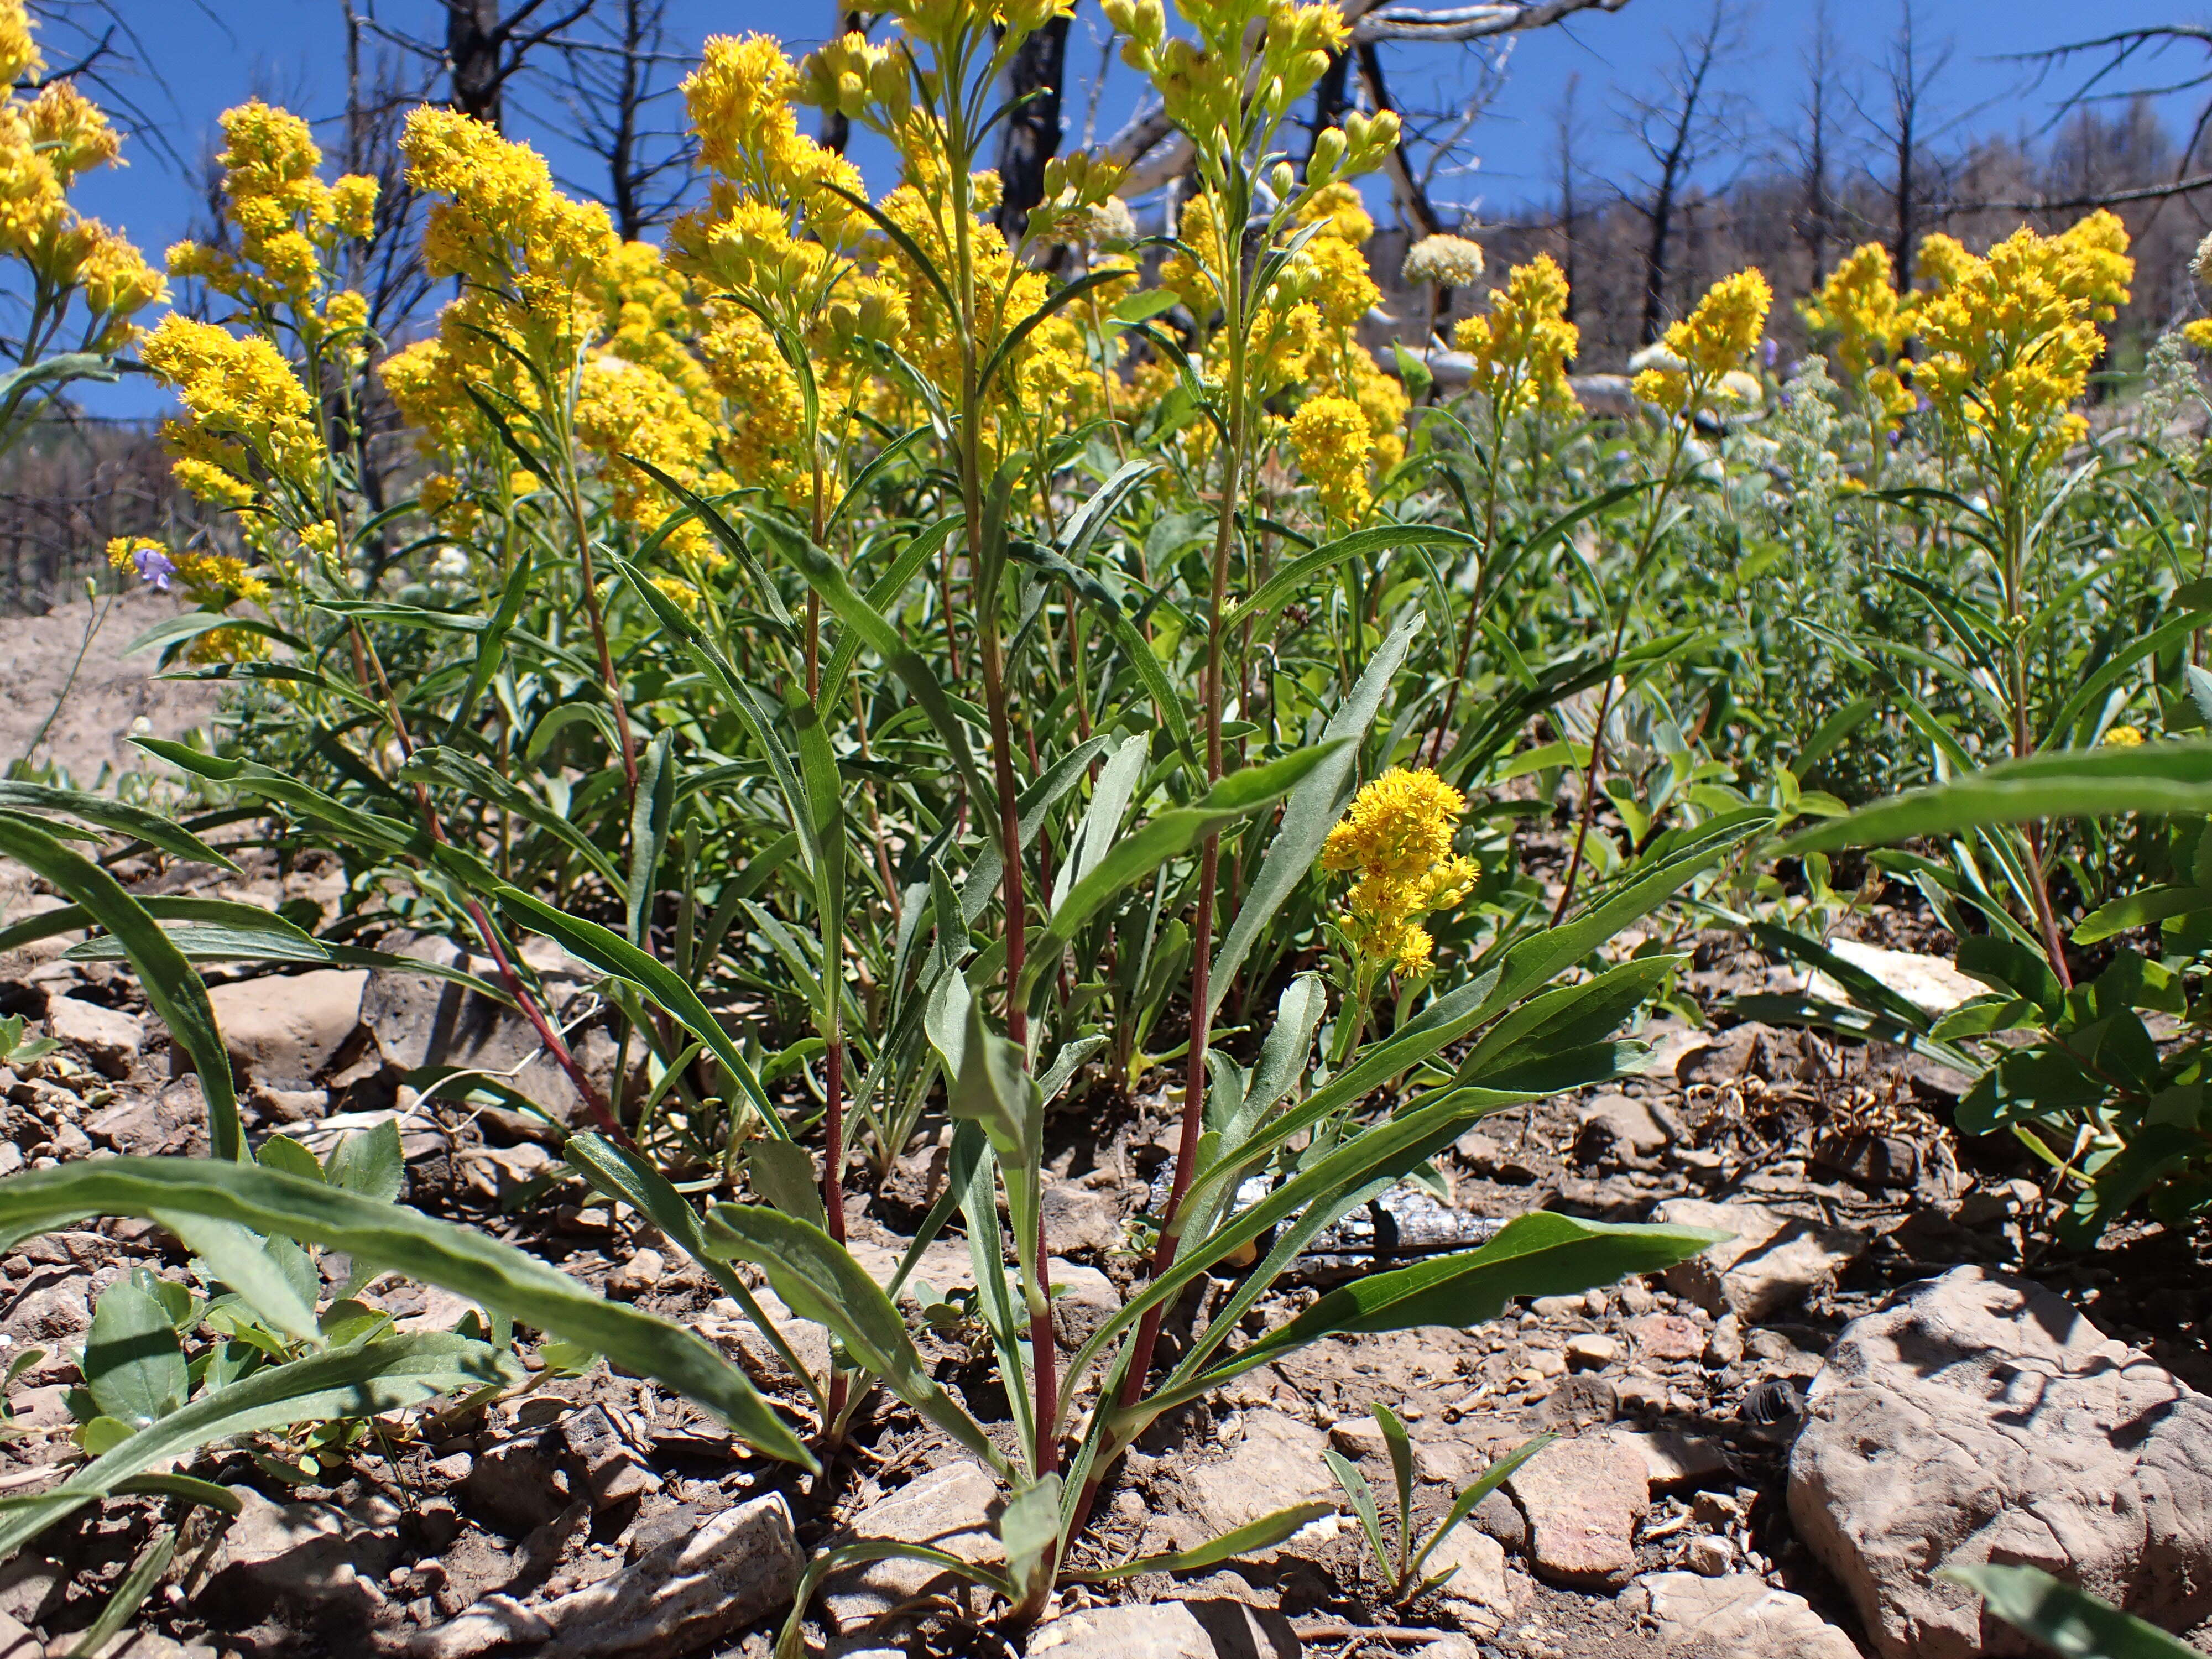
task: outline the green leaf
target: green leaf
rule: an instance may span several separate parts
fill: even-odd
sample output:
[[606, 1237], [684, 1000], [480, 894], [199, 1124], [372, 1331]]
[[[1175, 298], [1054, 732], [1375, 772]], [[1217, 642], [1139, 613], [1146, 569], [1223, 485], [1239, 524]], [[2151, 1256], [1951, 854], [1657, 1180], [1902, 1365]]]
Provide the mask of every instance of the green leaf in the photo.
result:
[[1536, 1437], [1508, 1455], [1495, 1461], [1485, 1473], [1458, 1494], [1450, 1510], [1420, 1547], [1409, 1564], [1409, 1575], [1417, 1578], [1431, 1554], [1489, 1493], [1559, 1437], [1547, 1432]]
[[788, 1138], [781, 1117], [769, 1104], [753, 1068], [694, 988], [670, 967], [616, 933], [595, 922], [571, 915], [519, 889], [501, 884], [492, 893], [501, 909], [520, 925], [552, 938], [601, 971], [635, 982], [661, 1009], [702, 1041], [738, 1080], [772, 1133]]
[[[332, 959], [330, 948], [273, 915], [274, 927], [188, 922], [164, 930], [173, 947], [189, 961], [254, 961], [326, 964]], [[103, 933], [72, 946], [63, 953], [64, 959], [76, 962], [120, 960], [130, 954], [121, 939]]]
[[1364, 740], [1423, 622], [1422, 613], [1413, 610], [1395, 626], [1323, 729], [1322, 743], [1340, 744], [1291, 790], [1260, 869], [1215, 957], [1209, 980], [1209, 1010], [1218, 1010], [1244, 958], [1291, 895], [1306, 880], [1329, 832], [1343, 812]]
[[125, 1279], [112, 1285], [99, 1296], [83, 1352], [82, 1368], [89, 1393], [100, 1412], [137, 1431], [170, 1415], [184, 1405], [191, 1389], [187, 1365], [174, 1326], [160, 1301]]
[[2051, 1648], [2063, 1659], [2200, 1659], [2198, 1650], [2162, 1631], [2032, 1566], [1986, 1564], [1942, 1567], [1937, 1576], [1968, 1588], [1983, 1596], [1988, 1612]]
[[168, 818], [106, 797], [27, 782], [0, 780], [0, 808], [38, 813], [58, 812], [129, 835], [177, 858], [211, 864], [234, 873], [237, 867], [222, 854]]
[[189, 1456], [202, 1447], [238, 1436], [308, 1422], [372, 1418], [459, 1392], [519, 1382], [524, 1376], [518, 1364], [489, 1346], [441, 1333], [393, 1338], [261, 1368], [238, 1382], [209, 1393], [127, 1437], [56, 1487], [0, 1512], [0, 1558], [3, 1558], [70, 1512], [127, 1488], [155, 1467]]
[[1170, 809], [1117, 842], [1092, 870], [1073, 885], [1054, 909], [1031, 949], [1017, 997], [1024, 1000], [1039, 978], [1054, 968], [1077, 929], [1115, 896], [1228, 823], [1267, 809], [1336, 751], [1343, 739], [1305, 748], [1270, 763], [1228, 775], [1190, 805]]
[[1389, 1554], [1377, 1505], [1371, 1485], [1359, 1468], [1334, 1448], [1324, 1448], [1323, 1459], [1352, 1505], [1370, 1548], [1378, 1577], [1387, 1583], [1391, 1580]]
[[1311, 591], [1316, 576], [1343, 561], [1400, 547], [1425, 546], [1480, 547], [1479, 538], [1443, 526], [1397, 524], [1358, 530], [1323, 545], [1283, 565], [1249, 596], [1231, 608], [1224, 619], [1224, 626], [1231, 630], [1267, 615]]
[[2077, 947], [2100, 943], [2124, 932], [2181, 916], [2212, 909], [2212, 887], [2153, 887], [2110, 901], [2083, 918], [2073, 929], [2069, 939]]
[[371, 1127], [349, 1135], [333, 1151], [322, 1175], [330, 1184], [380, 1203], [396, 1203], [405, 1184], [404, 1158], [396, 1120], [386, 1119]]
[[581, 856], [592, 870], [619, 891], [623, 884], [613, 860], [565, 816], [481, 762], [455, 749], [427, 745], [416, 750], [398, 770], [401, 781], [450, 787], [465, 796], [492, 803], [550, 835]]
[[775, 1209], [826, 1229], [826, 1212], [811, 1154], [805, 1149], [788, 1140], [763, 1139], [750, 1144], [745, 1151], [745, 1166], [753, 1188]]
[[765, 1270], [780, 1298], [796, 1314], [820, 1323], [839, 1338], [854, 1357], [894, 1393], [1003, 1475], [1006, 1460], [981, 1426], [933, 1381], [893, 1303], [847, 1250], [820, 1228], [765, 1206], [723, 1204], [714, 1207], [706, 1219], [707, 1249], [722, 1259], [745, 1259]]
[[1016, 1601], [1025, 1605], [1034, 1596], [1040, 1601], [1058, 1562], [1060, 1525], [1061, 1481], [1055, 1472], [1020, 1487], [1005, 1502], [998, 1528]]
[[529, 1255], [475, 1231], [273, 1170], [210, 1160], [124, 1157], [20, 1172], [0, 1185], [0, 1239], [11, 1243], [94, 1215], [197, 1215], [237, 1224], [264, 1235], [314, 1243], [450, 1290], [532, 1327], [619, 1358], [629, 1370], [657, 1379], [722, 1415], [738, 1436], [765, 1454], [814, 1468], [813, 1457], [744, 1376], [692, 1333], [597, 1294]]
[[1790, 836], [1774, 849], [1779, 856], [1888, 844], [2001, 824], [2124, 814], [2199, 814], [2212, 812], [2212, 743], [2161, 741], [2135, 746], [2057, 751], [2000, 763], [1952, 781], [1896, 795]]
[[0, 816], [0, 853], [14, 858], [77, 902], [92, 919], [124, 943], [151, 1008], [198, 1072], [207, 1107], [210, 1147], [215, 1158], [234, 1161], [246, 1155], [230, 1064], [204, 982], [154, 920], [108, 872], [24, 821]]
[[1361, 1279], [1325, 1294], [1303, 1314], [1260, 1337], [1208, 1372], [1148, 1401], [1157, 1409], [1194, 1397], [1260, 1364], [1269, 1363], [1326, 1335], [1381, 1333], [1434, 1325], [1466, 1328], [1496, 1317], [1516, 1297], [1571, 1294], [1615, 1282], [1628, 1274], [1663, 1271], [1734, 1236], [1710, 1230], [1656, 1224], [1618, 1225], [1589, 1221], [1551, 1212], [1533, 1212], [1517, 1217], [1485, 1247]]
[[1310, 1502], [1279, 1510], [1188, 1550], [1141, 1558], [1109, 1568], [1070, 1570], [1064, 1577], [1085, 1582], [1109, 1582], [1152, 1572], [1176, 1573], [1205, 1568], [1280, 1543], [1303, 1528], [1334, 1512], [1334, 1506], [1328, 1502]]
[[264, 1241], [237, 1223], [164, 1210], [152, 1218], [204, 1262], [211, 1275], [241, 1297], [266, 1324], [296, 1341], [315, 1343], [320, 1339], [312, 1286], [304, 1294], [275, 1249], [278, 1240]]

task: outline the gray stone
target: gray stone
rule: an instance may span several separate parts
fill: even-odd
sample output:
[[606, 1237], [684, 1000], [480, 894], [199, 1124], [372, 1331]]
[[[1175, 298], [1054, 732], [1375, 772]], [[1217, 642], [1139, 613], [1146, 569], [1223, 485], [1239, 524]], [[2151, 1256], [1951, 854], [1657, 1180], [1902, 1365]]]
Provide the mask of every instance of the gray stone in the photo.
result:
[[1649, 1508], [1648, 1477], [1644, 1456], [1638, 1449], [1608, 1433], [1559, 1440], [1510, 1475], [1505, 1486], [1528, 1520], [1530, 1559], [1537, 1574], [1547, 1581], [1573, 1588], [1614, 1590], [1626, 1584], [1636, 1570], [1633, 1533]]
[[1213, 1462], [1185, 1468], [1180, 1477], [1210, 1535], [1229, 1531], [1273, 1512], [1307, 1501], [1331, 1497], [1337, 1490], [1322, 1455], [1328, 1437], [1322, 1431], [1274, 1410], [1257, 1409], [1246, 1414], [1243, 1437], [1229, 1455]]
[[2212, 1617], [2212, 1402], [2142, 1354], [2106, 1338], [2063, 1298], [2025, 1279], [1965, 1266], [1898, 1292], [1881, 1309], [1846, 1326], [1810, 1390], [1790, 1462], [1789, 1509], [1799, 1536], [1848, 1589], [1884, 1659], [1953, 1659], [2033, 1650], [1964, 1589], [1933, 1577], [1938, 1566], [1996, 1562], [2038, 1566], [2166, 1630], [2193, 1630]]
[[1422, 1566], [1426, 1577], [1453, 1570], [1453, 1575], [1437, 1592], [1448, 1600], [1472, 1604], [1501, 1614], [1514, 1610], [1505, 1547], [1496, 1539], [1464, 1523], [1446, 1534]]
[[1612, 1437], [1635, 1449], [1644, 1461], [1649, 1491], [1655, 1492], [1687, 1491], [1710, 1484], [1731, 1482], [1735, 1474], [1725, 1448], [1717, 1439], [1663, 1429], [1646, 1431], [1615, 1431]]
[[1820, 1619], [1802, 1597], [1772, 1588], [1755, 1574], [1738, 1573], [1714, 1578], [1681, 1571], [1650, 1574], [1638, 1579], [1622, 1601], [1632, 1610], [1648, 1610], [1658, 1626], [1662, 1651], [1693, 1651], [1698, 1659], [1858, 1659], [1858, 1649], [1845, 1634]]
[[0, 1659], [44, 1659], [44, 1646], [28, 1627], [10, 1615], [0, 1612]]
[[115, 1079], [126, 1076], [137, 1061], [143, 1039], [143, 1029], [138, 1017], [75, 997], [59, 996], [50, 1001], [47, 1016], [49, 1030], [54, 1038], [80, 1051], [101, 1074]]
[[620, 1300], [632, 1300], [656, 1286], [665, 1272], [665, 1260], [658, 1251], [647, 1248], [637, 1249], [607, 1275], [605, 1287], [607, 1297]]
[[29, 1626], [38, 1624], [54, 1606], [58, 1605], [70, 1577], [70, 1570], [58, 1559], [26, 1551], [0, 1564], [0, 1614]]
[[410, 1659], [471, 1659], [511, 1644], [532, 1646], [540, 1659], [601, 1659], [640, 1653], [684, 1653], [706, 1646], [788, 1605], [798, 1588], [802, 1561], [783, 1496], [772, 1493], [730, 1509], [693, 1531], [665, 1542], [608, 1577], [532, 1608], [506, 1595], [488, 1595], [446, 1624], [417, 1632], [409, 1644]]
[[1124, 1232], [1122, 1206], [1115, 1194], [1076, 1181], [1056, 1181], [1047, 1177], [1041, 1192], [1041, 1210], [1050, 1250], [1063, 1255], [1104, 1255], [1121, 1249]]
[[659, 1491], [662, 1484], [627, 1440], [601, 1406], [594, 1404], [566, 1418], [560, 1425], [563, 1442], [582, 1466], [594, 1506], [606, 1508]]
[[210, 995], [226, 1046], [234, 1061], [258, 1083], [284, 1090], [303, 1090], [319, 1081], [359, 1027], [368, 969], [320, 969], [294, 975], [270, 976], [210, 988]]
[[1705, 1345], [1706, 1334], [1692, 1320], [1678, 1314], [1648, 1312], [1630, 1321], [1626, 1329], [1639, 1357], [1662, 1361], [1683, 1361], [1698, 1358]]
[[1121, 1310], [1122, 1299], [1110, 1279], [1100, 1270], [1054, 1258], [1050, 1261], [1048, 1267], [1054, 1292], [1052, 1305], [1054, 1327], [1061, 1348], [1072, 1352]]
[[1728, 1575], [1736, 1564], [1736, 1552], [1733, 1544], [1723, 1535], [1701, 1535], [1692, 1540], [1686, 1553], [1686, 1563], [1690, 1571], [1702, 1577], [1714, 1578]]
[[1580, 1130], [1576, 1143], [1578, 1158], [1591, 1162], [1608, 1152], [1643, 1158], [1662, 1152], [1672, 1138], [1645, 1103], [1615, 1091], [1596, 1097], [1576, 1109]]
[[1667, 1271], [1666, 1287], [1717, 1316], [1733, 1311], [1747, 1322], [1759, 1322], [1796, 1304], [1808, 1293], [1827, 1284], [1868, 1244], [1867, 1234], [1792, 1217], [1752, 1203], [1716, 1204], [1697, 1200], [1674, 1199], [1656, 1205], [1652, 1218], [1664, 1223], [1717, 1229], [1736, 1236]]
[[312, 1503], [276, 1504], [248, 1487], [232, 1488], [242, 1506], [222, 1532], [195, 1602], [210, 1617], [247, 1623], [256, 1622], [280, 1605], [326, 1613], [367, 1618], [382, 1606], [385, 1599], [374, 1585], [398, 1557], [400, 1545], [396, 1530], [386, 1524], [368, 1524], [332, 1504]]
[[[991, 1475], [978, 1464], [959, 1460], [928, 1472], [861, 1512], [851, 1523], [851, 1539], [884, 1539], [928, 1544], [971, 1563], [989, 1564], [1003, 1561], [1003, 1548], [994, 1529], [998, 1492]], [[952, 1576], [925, 1562], [895, 1558], [854, 1565], [824, 1580], [822, 1604], [840, 1632], [879, 1617], [904, 1602], [956, 1582]]]
[[1223, 1598], [1091, 1608], [1067, 1613], [1037, 1626], [1026, 1643], [1028, 1659], [1300, 1659], [1303, 1645], [1283, 1615]]

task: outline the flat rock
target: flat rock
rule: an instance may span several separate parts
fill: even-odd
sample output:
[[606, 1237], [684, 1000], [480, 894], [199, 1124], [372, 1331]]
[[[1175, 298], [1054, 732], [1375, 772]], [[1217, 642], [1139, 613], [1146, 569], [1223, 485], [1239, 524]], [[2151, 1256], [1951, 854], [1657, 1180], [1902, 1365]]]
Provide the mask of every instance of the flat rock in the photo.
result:
[[1607, 1433], [1561, 1440], [1548, 1447], [1508, 1478], [1506, 1487], [1528, 1518], [1531, 1562], [1540, 1577], [1571, 1588], [1616, 1589], [1626, 1584], [1637, 1569], [1632, 1534], [1650, 1506], [1646, 1462], [1641, 1450]]
[[[1003, 1559], [1003, 1549], [994, 1530], [998, 1490], [990, 1474], [977, 1463], [959, 1460], [927, 1473], [855, 1516], [848, 1539], [886, 1539], [928, 1544], [972, 1563], [994, 1563]], [[895, 1558], [859, 1565], [832, 1575], [824, 1582], [822, 1604], [840, 1632], [878, 1618], [905, 1601], [957, 1581], [927, 1562]]]
[[319, 1080], [360, 1026], [364, 991], [370, 976], [369, 969], [322, 969], [293, 975], [272, 976], [210, 988], [209, 993], [227, 1048], [235, 1061], [258, 1083], [284, 1090], [304, 1090]]
[[1652, 1218], [1661, 1222], [1726, 1231], [1736, 1236], [1667, 1271], [1666, 1286], [1717, 1317], [1733, 1311], [1747, 1322], [1757, 1322], [1793, 1306], [1809, 1292], [1829, 1283], [1869, 1243], [1866, 1234], [1795, 1218], [1753, 1203], [1717, 1204], [1698, 1200], [1673, 1199], [1655, 1206]]
[[1054, 1329], [1062, 1348], [1072, 1352], [1121, 1310], [1122, 1299], [1110, 1279], [1099, 1269], [1054, 1258], [1048, 1266], [1054, 1292], [1052, 1305]]
[[1299, 1659], [1303, 1645], [1283, 1615], [1227, 1599], [1201, 1599], [1084, 1609], [1054, 1619], [1036, 1627], [1025, 1644], [1029, 1659]]
[[143, 1038], [143, 1025], [138, 1017], [66, 994], [52, 999], [47, 1008], [48, 1030], [54, 1038], [79, 1050], [101, 1074], [115, 1079], [126, 1076], [137, 1061]]
[[1122, 1248], [1124, 1227], [1122, 1204], [1115, 1194], [1090, 1187], [1080, 1181], [1058, 1181], [1047, 1178], [1041, 1193], [1041, 1210], [1051, 1249], [1066, 1254], [1103, 1255]]
[[[1845, 963], [1862, 970], [1925, 1013], [1940, 1016], [1989, 991], [1986, 986], [1960, 971], [1953, 963], [1940, 958], [1866, 944], [1853, 939], [1838, 939], [1827, 942], [1827, 951]], [[1850, 1000], [1842, 986], [1823, 971], [1815, 970], [1808, 977], [1807, 995], [1834, 1003]]]
[[1933, 1577], [1937, 1566], [1994, 1562], [2036, 1565], [2166, 1630], [2194, 1630], [2212, 1615], [2212, 1402], [2139, 1352], [2106, 1338], [2064, 1299], [2026, 1279], [1965, 1266], [1898, 1292], [1879, 1310], [1846, 1326], [1809, 1391], [1790, 1464], [1789, 1508], [1797, 1534], [1850, 1592], [1883, 1659], [1956, 1659], [2036, 1650], [1983, 1609], [1972, 1593]]
[[1802, 1597], [1771, 1587], [1757, 1575], [1740, 1572], [1714, 1578], [1676, 1571], [1647, 1575], [1638, 1579], [1623, 1601], [1642, 1603], [1659, 1626], [1659, 1640], [1664, 1650], [1694, 1650], [1699, 1659], [1858, 1659], [1858, 1650], [1849, 1637], [1819, 1617]]
[[660, 1545], [598, 1583], [532, 1607], [504, 1595], [487, 1596], [445, 1624], [416, 1632], [409, 1644], [410, 1659], [472, 1659], [511, 1644], [531, 1647], [538, 1659], [611, 1659], [613, 1655], [687, 1653], [707, 1646], [788, 1605], [797, 1590], [802, 1561], [783, 1496], [772, 1493], [727, 1510], [696, 1529]]
[[1600, 1156], [1607, 1150], [1646, 1158], [1663, 1150], [1672, 1138], [1644, 1102], [1618, 1092], [1600, 1095], [1576, 1109], [1580, 1132], [1576, 1143], [1577, 1156], [1583, 1161], [1596, 1161], [1583, 1153], [1586, 1146]]
[[1707, 1339], [1706, 1334], [1695, 1322], [1680, 1315], [1651, 1312], [1629, 1321], [1626, 1329], [1638, 1355], [1661, 1361], [1685, 1361], [1695, 1359], [1702, 1353]]
[[1633, 1448], [1644, 1459], [1650, 1492], [1680, 1492], [1734, 1480], [1735, 1472], [1723, 1444], [1717, 1438], [1663, 1429], [1646, 1431], [1617, 1430], [1611, 1432], [1613, 1438]]
[[1184, 1468], [1180, 1477], [1198, 1512], [1213, 1534], [1226, 1532], [1281, 1509], [1334, 1494], [1337, 1489], [1322, 1455], [1328, 1438], [1321, 1430], [1276, 1411], [1259, 1409], [1246, 1413], [1243, 1437], [1229, 1455], [1215, 1462]]
[[202, 1610], [214, 1616], [250, 1624], [280, 1604], [324, 1613], [368, 1617], [384, 1600], [372, 1582], [386, 1573], [400, 1548], [396, 1530], [368, 1524], [332, 1504], [315, 1503], [275, 1503], [248, 1486], [232, 1488], [242, 1507], [224, 1528], [196, 1600]]
[[44, 1659], [44, 1646], [29, 1628], [10, 1615], [0, 1612], [0, 1659]]
[[1515, 1603], [1508, 1571], [1505, 1547], [1496, 1539], [1464, 1522], [1448, 1534], [1423, 1565], [1426, 1577], [1456, 1569], [1437, 1592], [1449, 1601], [1474, 1605], [1500, 1615], [1512, 1612]]

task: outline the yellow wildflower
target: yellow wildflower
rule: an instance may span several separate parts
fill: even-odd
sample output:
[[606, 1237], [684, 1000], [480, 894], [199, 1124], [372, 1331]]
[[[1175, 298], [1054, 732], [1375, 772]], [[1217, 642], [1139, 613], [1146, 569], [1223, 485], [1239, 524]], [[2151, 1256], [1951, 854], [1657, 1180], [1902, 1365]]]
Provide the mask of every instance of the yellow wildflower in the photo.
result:
[[1322, 506], [1332, 516], [1350, 522], [1364, 517], [1372, 501], [1367, 475], [1373, 443], [1366, 415], [1357, 402], [1340, 397], [1324, 396], [1310, 398], [1291, 418], [1289, 437], [1304, 471], [1314, 483]]
[[30, 19], [23, 0], [0, 0], [0, 86], [10, 87], [40, 73], [46, 65], [34, 40]]
[[1394, 768], [1360, 789], [1343, 821], [1329, 831], [1320, 863], [1324, 872], [1356, 875], [1341, 921], [1346, 936], [1363, 959], [1404, 973], [1414, 973], [1427, 965], [1434, 941], [1419, 921], [1427, 915], [1455, 908], [1473, 891], [1481, 872], [1475, 861], [1450, 853], [1451, 843], [1468, 803], [1463, 794], [1432, 773]]
[[1662, 343], [1668, 357], [1638, 373], [1632, 384], [1635, 396], [1674, 415], [1687, 415], [1710, 399], [1729, 372], [1742, 369], [1759, 339], [1772, 299], [1772, 290], [1761, 272], [1754, 268], [1723, 278], [1712, 285], [1689, 317], [1669, 326]]
[[2131, 725], [2121, 724], [2108, 728], [2102, 739], [2102, 744], [2106, 746], [2130, 747], [2142, 745], [2145, 740], [2144, 733], [2138, 728]]
[[252, 501], [264, 478], [283, 482], [306, 496], [318, 494], [326, 453], [313, 402], [289, 362], [266, 339], [235, 337], [222, 328], [172, 313], [145, 340], [142, 356], [148, 368], [178, 395], [192, 418], [190, 424], [171, 420], [162, 430], [176, 462], [172, 470], [191, 493], [228, 506]]
[[1488, 316], [1467, 318], [1455, 327], [1453, 343], [1471, 359], [1470, 389], [1495, 401], [1501, 413], [1510, 413], [1540, 402], [1561, 407], [1575, 402], [1565, 368], [1578, 350], [1579, 330], [1565, 318], [1569, 289], [1564, 271], [1548, 254], [1540, 254], [1528, 264], [1512, 268], [1504, 289], [1492, 291]]

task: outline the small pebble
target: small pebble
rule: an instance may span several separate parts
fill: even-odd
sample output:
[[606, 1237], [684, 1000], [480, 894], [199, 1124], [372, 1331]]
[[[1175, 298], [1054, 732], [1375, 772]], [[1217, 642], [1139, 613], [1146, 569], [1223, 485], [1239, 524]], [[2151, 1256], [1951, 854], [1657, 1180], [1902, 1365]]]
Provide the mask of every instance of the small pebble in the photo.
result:
[[1741, 1322], [1738, 1316], [1732, 1312], [1723, 1316], [1716, 1324], [1709, 1335], [1703, 1352], [1703, 1363], [1709, 1367], [1717, 1368], [1735, 1364], [1742, 1359], [1745, 1350], [1745, 1338]]
[[1614, 1338], [1598, 1333], [1577, 1334], [1568, 1341], [1565, 1355], [1569, 1364], [1576, 1369], [1594, 1370], [1601, 1369], [1617, 1361], [1620, 1352], [1620, 1345]]
[[1692, 1540], [1686, 1557], [1689, 1570], [1703, 1577], [1716, 1577], [1726, 1576], [1735, 1566], [1735, 1552], [1733, 1545], [1724, 1537], [1704, 1535]]

